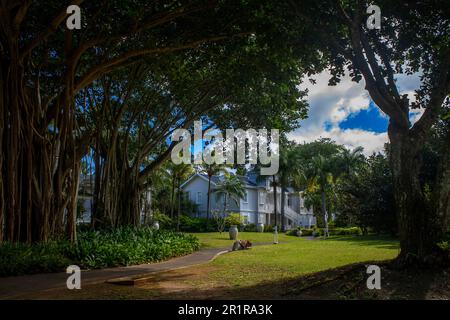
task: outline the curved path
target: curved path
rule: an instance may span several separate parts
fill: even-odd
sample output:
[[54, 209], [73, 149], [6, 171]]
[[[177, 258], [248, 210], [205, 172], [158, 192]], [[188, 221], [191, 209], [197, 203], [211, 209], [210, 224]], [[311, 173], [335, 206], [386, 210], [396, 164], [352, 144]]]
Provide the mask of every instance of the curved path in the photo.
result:
[[[228, 248], [203, 249], [188, 255], [175, 258], [161, 262], [131, 266], [81, 271], [81, 287], [86, 284], [90, 284], [107, 281], [111, 283], [124, 284], [133, 284], [142, 279], [145, 279], [141, 277], [151, 273], [171, 270], [195, 265], [205, 263], [212, 260], [220, 254], [228, 252]], [[0, 278], [0, 299], [11, 299], [27, 293], [37, 292], [45, 290], [66, 287], [66, 281], [69, 275], [65, 273], [48, 273], [44, 274], [28, 275], [12, 277]]]

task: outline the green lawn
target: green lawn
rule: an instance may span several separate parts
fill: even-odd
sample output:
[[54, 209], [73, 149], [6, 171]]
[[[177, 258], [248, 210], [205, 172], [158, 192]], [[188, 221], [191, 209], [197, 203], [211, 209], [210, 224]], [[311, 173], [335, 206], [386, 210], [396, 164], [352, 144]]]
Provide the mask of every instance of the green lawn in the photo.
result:
[[[203, 248], [223, 248], [232, 247], [234, 241], [229, 239], [229, 235], [228, 232], [224, 232], [221, 234], [217, 232], [216, 233], [212, 232], [213, 233], [190, 233], [199, 239]], [[274, 237], [273, 233], [239, 232], [238, 238], [244, 240], [249, 240], [255, 244], [268, 244], [273, 243]], [[278, 239], [280, 243], [291, 242], [296, 242], [297, 238], [292, 236], [288, 236], [284, 234], [279, 234]]]
[[[385, 260], [395, 258], [399, 251], [398, 241], [374, 236], [340, 236], [332, 237], [326, 240], [311, 240], [284, 235], [279, 235], [280, 244], [273, 244], [256, 246], [250, 250], [233, 252], [220, 256], [210, 264], [218, 268], [208, 274], [208, 280], [231, 284], [233, 286], [250, 286], [265, 281], [273, 281], [284, 279], [337, 267], [357, 262]], [[195, 234], [201, 241], [204, 247], [230, 247], [233, 241], [227, 239], [228, 234], [208, 233]], [[270, 243], [273, 239], [273, 233], [240, 233], [239, 238], [251, 240], [255, 243]]]
[[[232, 252], [221, 255], [209, 263], [153, 274], [146, 282], [136, 286], [113, 286], [107, 283], [87, 285], [81, 290], [54, 290], [25, 298], [64, 299], [185, 299], [219, 299], [238, 298], [245, 299], [266, 298], [270, 299], [283, 297], [301, 284], [302, 275], [359, 262], [379, 261], [395, 258], [398, 254], [398, 242], [389, 238], [354, 236], [345, 236], [333, 237], [326, 240], [312, 240], [279, 234], [279, 244], [267, 244], [273, 242], [273, 233], [240, 233], [239, 239], [247, 239], [260, 244], [249, 250]], [[194, 233], [202, 242], [204, 248], [231, 248], [233, 241], [228, 239], [228, 233]]]

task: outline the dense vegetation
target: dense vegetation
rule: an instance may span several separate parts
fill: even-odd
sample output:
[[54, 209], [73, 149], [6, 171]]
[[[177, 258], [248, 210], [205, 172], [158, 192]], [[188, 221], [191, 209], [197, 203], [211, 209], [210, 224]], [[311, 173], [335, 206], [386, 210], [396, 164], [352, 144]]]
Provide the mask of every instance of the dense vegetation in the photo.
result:
[[22, 243], [3, 243], [0, 247], [0, 276], [6, 276], [35, 273], [64, 271], [67, 266], [74, 264], [86, 269], [131, 265], [165, 260], [173, 257], [191, 253], [199, 249], [200, 245], [197, 238], [191, 235], [167, 231], [156, 231], [150, 228], [138, 228], [125, 227], [112, 230], [94, 231], [81, 231], [76, 243], [71, 243], [65, 240], [55, 241], [30, 245]]
[[[70, 1], [83, 9], [82, 31], [65, 28], [67, 1], [44, 1], [1, 1], [0, 6], [0, 218], [0, 242], [48, 242], [62, 237], [73, 243], [77, 241], [76, 217], [80, 179], [90, 174], [93, 178], [93, 229], [139, 226], [145, 189], [156, 184], [158, 168], [167, 160], [176, 143], [170, 139], [173, 130], [181, 128], [193, 131], [193, 121], [203, 118], [205, 125], [202, 130], [232, 128], [276, 128], [285, 134], [298, 126], [298, 120], [307, 116], [306, 92], [298, 90], [302, 80], [327, 68], [331, 73], [330, 85], [335, 85], [347, 72], [354, 82], [365, 81], [365, 87], [374, 103], [389, 119], [387, 155], [401, 252], [399, 262], [404, 265], [431, 263], [440, 257], [439, 243], [444, 238], [450, 214], [450, 48], [449, 44], [450, 24], [448, 5], [442, 0], [411, 4], [403, 1], [379, 0], [383, 18], [382, 29], [370, 29], [366, 23], [368, 1], [286, 1], [252, 0], [219, 1], [211, 0], [150, 2], [145, 0]], [[353, 174], [329, 164], [327, 153], [318, 152], [292, 173], [289, 160], [281, 163], [279, 177], [273, 177], [272, 188], [293, 182], [302, 172], [311, 205], [317, 206], [327, 236], [330, 208], [340, 205], [333, 195], [338, 189], [347, 194], [354, 208], [341, 204], [341, 211], [361, 225], [379, 224], [366, 204], [381, 205], [386, 217], [392, 218], [391, 202], [381, 203], [372, 194], [356, 196], [351, 186], [338, 187], [340, 177]], [[165, 194], [172, 219], [177, 211], [177, 229], [181, 218], [180, 182], [186, 171], [173, 167], [170, 191]], [[400, 91], [396, 80], [401, 74], [420, 74], [420, 88], [416, 90], [414, 101]], [[371, 183], [387, 197], [391, 190], [382, 188], [375, 163], [354, 182]], [[425, 110], [417, 122], [411, 123], [410, 114], [413, 109]], [[440, 140], [435, 149], [427, 150], [435, 135]], [[337, 156], [345, 159], [343, 149]]]

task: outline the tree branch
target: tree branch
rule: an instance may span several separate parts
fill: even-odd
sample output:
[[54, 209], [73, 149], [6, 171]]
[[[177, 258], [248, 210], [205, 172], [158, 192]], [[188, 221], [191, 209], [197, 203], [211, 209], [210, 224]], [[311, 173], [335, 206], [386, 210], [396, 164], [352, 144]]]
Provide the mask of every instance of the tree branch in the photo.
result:
[[[48, 39], [48, 37], [54, 33], [58, 28], [61, 23], [63, 23], [66, 18], [67, 14], [67, 7], [64, 8], [51, 22], [48, 28], [45, 30], [27, 45], [22, 50], [19, 57], [21, 61], [32, 52], [32, 50]], [[85, 1], [83, 0], [73, 0], [71, 5], [79, 5]]]
[[107, 61], [90, 69], [86, 74], [79, 79], [74, 88], [74, 92], [76, 93], [103, 75], [108, 73], [120, 67], [132, 58], [139, 58], [147, 55], [169, 53], [189, 49], [193, 49], [204, 43], [208, 42], [224, 40], [233, 36], [238, 36], [249, 35], [250, 31], [246, 33], [242, 33], [231, 35], [216, 36], [205, 38], [181, 45], [173, 47], [169, 47], [145, 49], [129, 51], [118, 57]]

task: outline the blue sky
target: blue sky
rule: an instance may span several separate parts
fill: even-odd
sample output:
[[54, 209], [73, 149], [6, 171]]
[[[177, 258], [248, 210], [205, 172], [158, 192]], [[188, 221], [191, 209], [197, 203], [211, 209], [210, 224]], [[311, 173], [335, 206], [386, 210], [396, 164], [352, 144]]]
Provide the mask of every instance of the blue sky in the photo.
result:
[[388, 122], [388, 118], [381, 113], [381, 112], [373, 102], [374, 101], [369, 101], [369, 109], [363, 109], [350, 114], [348, 116], [346, 119], [339, 123], [339, 128], [344, 130], [349, 129], [358, 129], [365, 130], [378, 133], [382, 133], [387, 131]]
[[[388, 141], [387, 134], [388, 119], [373, 102], [364, 87], [364, 80], [359, 83], [352, 82], [348, 76], [344, 77], [337, 86], [327, 86], [330, 75], [327, 71], [313, 77], [317, 84], [311, 84], [306, 78], [300, 89], [308, 89], [308, 100], [310, 107], [308, 118], [300, 121], [301, 127], [288, 135], [291, 139], [300, 143], [313, 141], [321, 137], [329, 138], [352, 149], [358, 146], [362, 146], [366, 155], [370, 155], [374, 152], [383, 152], [384, 144]], [[419, 75], [415, 74], [410, 76], [402, 75], [397, 76], [397, 84], [401, 94], [408, 94], [410, 99], [414, 100], [414, 91], [420, 84]], [[414, 112], [411, 116], [412, 123], [421, 115], [421, 110]]]

